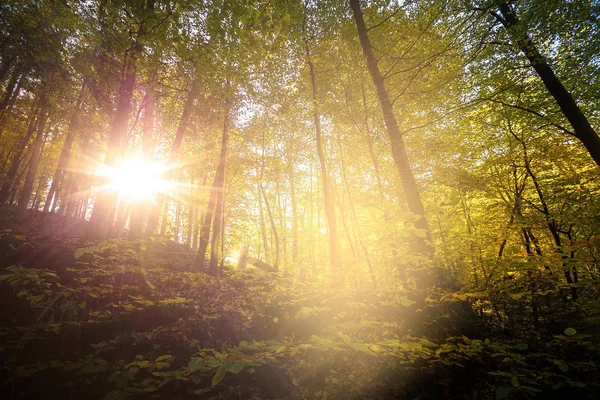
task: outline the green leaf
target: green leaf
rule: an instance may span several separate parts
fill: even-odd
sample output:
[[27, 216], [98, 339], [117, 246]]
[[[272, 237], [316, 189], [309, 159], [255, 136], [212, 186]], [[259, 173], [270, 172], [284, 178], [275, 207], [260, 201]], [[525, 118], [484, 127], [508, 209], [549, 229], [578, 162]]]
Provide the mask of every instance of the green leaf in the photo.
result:
[[159, 362], [169, 359], [170, 357], [171, 359], [171, 355], [164, 355], [159, 357], [154, 361]]
[[564, 330], [564, 334], [568, 336], [573, 336], [577, 334], [577, 331], [573, 328], [570, 327]]
[[419, 343], [423, 345], [424, 347], [432, 349], [436, 349], [440, 346], [426, 339], [419, 339]]
[[276, 351], [277, 355], [278, 354], [286, 350], [288, 348], [285, 346], [279, 346]]
[[222, 381], [225, 376], [227, 371], [226, 370], [224, 367], [222, 367], [218, 369], [216, 373], [213, 377], [211, 385], [213, 387], [217, 385]]
[[227, 371], [232, 373], [237, 374], [243, 370], [245, 368], [246, 364], [244, 361], [241, 361], [233, 363], [227, 367]]
[[351, 342], [351, 338], [343, 333], [342, 332], [338, 332], [338, 334], [342, 339], [345, 343], [349, 343]]
[[569, 370], [569, 368], [567, 364], [562, 363], [558, 365], [558, 367], [562, 372], [567, 373]]
[[398, 300], [398, 301], [402, 306], [409, 307], [416, 303], [416, 302], [409, 299], [405, 296], [401, 296]]
[[199, 358], [192, 358], [188, 364], [187, 368], [192, 371], [196, 371], [201, 369], [204, 365], [203, 359]]
[[512, 387], [505, 386], [501, 386], [496, 389], [496, 400], [500, 400], [507, 399], [510, 393], [513, 389]]
[[515, 344], [515, 349], [520, 350], [526, 350], [528, 349], [528, 345], [524, 343], [520, 343], [516, 345]]
[[518, 388], [520, 385], [518, 378], [516, 376], [512, 376], [511, 379], [511, 383], [513, 386]]
[[355, 350], [360, 351], [367, 354], [371, 355], [375, 355], [375, 353], [366, 345], [362, 343], [350, 343], [349, 346], [350, 347]]
[[115, 386], [122, 389], [128, 386], [129, 380], [124, 376], [120, 376], [115, 379]]
[[75, 251], [74, 256], [75, 259], [78, 259], [83, 256], [86, 252], [86, 248], [80, 248]]

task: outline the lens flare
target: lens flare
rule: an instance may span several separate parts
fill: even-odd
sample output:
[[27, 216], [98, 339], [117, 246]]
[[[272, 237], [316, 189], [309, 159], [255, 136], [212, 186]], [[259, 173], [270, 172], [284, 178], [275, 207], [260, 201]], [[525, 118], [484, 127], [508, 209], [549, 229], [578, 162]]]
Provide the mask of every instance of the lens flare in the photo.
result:
[[157, 165], [150, 164], [141, 160], [127, 160], [114, 167], [107, 167], [102, 175], [108, 179], [108, 188], [119, 192], [125, 198], [131, 201], [137, 201], [150, 200], [155, 193], [160, 192], [166, 192], [169, 188], [169, 182], [161, 179], [162, 169]]

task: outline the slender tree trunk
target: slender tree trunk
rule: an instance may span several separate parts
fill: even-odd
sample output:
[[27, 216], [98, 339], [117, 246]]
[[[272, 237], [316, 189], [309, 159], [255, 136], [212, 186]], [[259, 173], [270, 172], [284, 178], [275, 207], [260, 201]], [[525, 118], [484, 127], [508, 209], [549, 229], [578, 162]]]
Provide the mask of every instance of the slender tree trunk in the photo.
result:
[[[125, 76], [120, 88], [119, 99], [113, 123], [111, 129], [104, 165], [109, 168], [115, 167], [120, 151], [121, 145], [127, 132], [127, 127], [131, 110], [131, 102], [136, 80], [136, 59], [142, 48], [141, 44], [136, 39], [132, 45], [132, 51], [130, 51], [124, 66]], [[101, 190], [97, 195], [92, 215], [86, 236], [87, 240], [101, 240], [106, 239], [113, 223], [110, 217], [113, 213], [117, 199], [117, 193], [112, 190]]]
[[292, 261], [296, 263], [298, 256], [298, 217], [297, 204], [296, 189], [294, 172], [293, 151], [291, 147], [291, 139], [288, 143], [287, 154], [287, 166], [288, 178], [290, 186], [290, 191], [292, 214]]
[[26, 73], [20, 70], [15, 69], [10, 80], [7, 85], [4, 98], [0, 104], [0, 138], [4, 131], [4, 127], [8, 118], [9, 113], [13, 106], [19, 94], [26, 77]]
[[[551, 215], [542, 190], [535, 174], [532, 170], [524, 142], [522, 142], [524, 149], [525, 167], [534, 184], [538, 198], [542, 207], [542, 211], [545, 217], [548, 229], [552, 236], [556, 247], [556, 251], [560, 256], [563, 262], [562, 265], [564, 272], [564, 277], [568, 284], [572, 285], [574, 281], [571, 274], [571, 269], [568, 264], [568, 257], [564, 252], [557, 222]], [[577, 289], [574, 285], [571, 288], [572, 299], [577, 300], [578, 296]]]
[[385, 124], [392, 146], [392, 155], [401, 180], [405, 197], [409, 211], [419, 217], [415, 222], [415, 227], [426, 231], [426, 238], [416, 237], [414, 246], [416, 252], [433, 256], [433, 248], [430, 243], [431, 235], [420, 194], [419, 188], [414, 178], [405, 148], [404, 142], [386, 87], [371, 46], [360, 5], [358, 0], [349, 0], [357, 27], [358, 34], [369, 73], [376, 88], [378, 98], [383, 114]]
[[222, 137], [220, 156], [209, 198], [209, 202], [206, 213], [200, 241], [199, 251], [197, 257], [197, 265], [204, 265], [206, 258], [206, 253], [212, 220], [213, 230], [211, 252], [211, 256], [208, 273], [212, 275], [217, 275], [218, 249], [218, 243], [221, 227], [221, 222], [223, 206], [223, 194], [228, 141], [229, 137], [229, 108], [227, 108], [225, 114]]
[[53, 203], [56, 203], [58, 199], [57, 195], [65, 179], [66, 169], [69, 162], [73, 143], [78, 130], [79, 116], [85, 92], [85, 83], [83, 83], [78, 96], [77, 102], [69, 123], [67, 130], [67, 135], [60, 154], [57, 167], [52, 179], [51, 186], [48, 193], [44, 207], [44, 212], [49, 212]]
[[[197, 95], [194, 87], [196, 83], [193, 83], [191, 88], [188, 93], [184, 107], [177, 130], [175, 138], [168, 156], [168, 164], [170, 168], [174, 167], [177, 161], [182, 143], [186, 132], [193, 109], [194, 102]], [[158, 193], [146, 226], [146, 236], [151, 236], [157, 228], [160, 215], [160, 213], [166, 200], [166, 195], [163, 193]], [[166, 175], [161, 179], [169, 180], [172, 175], [172, 168], [164, 174]]]
[[0, 191], [0, 204], [5, 203], [11, 196], [13, 190], [13, 186], [16, 184], [17, 180], [16, 180], [20, 165], [25, 159], [25, 150], [31, 137], [36, 130], [41, 121], [46, 118], [47, 106], [45, 103], [41, 109], [37, 118], [31, 118], [28, 128], [22, 140], [18, 144], [14, 152], [10, 166], [5, 180]]
[[176, 206], [175, 221], [174, 225], [175, 225], [174, 235], [174, 239], [175, 243], [179, 243], [180, 226], [181, 222], [181, 215], [182, 211], [181, 202], [182, 201], [176, 200]]
[[123, 236], [122, 234], [125, 227], [127, 221], [130, 217], [133, 207], [131, 203], [124, 203], [122, 200], [119, 206], [119, 212], [116, 219], [111, 236], [119, 238]]
[[15, 56], [7, 56], [2, 58], [2, 63], [0, 66], [0, 83], [4, 82], [4, 81], [10, 70], [15, 60]]
[[165, 201], [164, 204], [162, 212], [162, 222], [160, 232], [161, 237], [166, 235], [167, 226], [169, 225], [169, 219], [170, 201]]
[[213, 224], [213, 232], [211, 246], [211, 254], [209, 268], [208, 274], [215, 276], [219, 273], [217, 268], [219, 259], [219, 243], [223, 244], [222, 243], [223, 212], [224, 196], [223, 190], [217, 192], [216, 197], [216, 201], [214, 217]]
[[195, 213], [194, 212], [193, 227], [193, 234], [191, 248], [192, 251], [197, 251], [198, 247], [199, 225], [198, 220], [199, 222], [199, 216], [202, 216], [198, 207], [194, 207]]
[[257, 185], [257, 191], [259, 210], [260, 225], [261, 231], [262, 242], [264, 250], [264, 256], [265, 260], [269, 261], [270, 257], [269, 245], [268, 240], [267, 231], [264, 212], [263, 205], [263, 201], [261, 188], [260, 181]]
[[339, 247], [334, 195], [331, 180], [327, 166], [321, 129], [321, 124], [318, 103], [317, 91], [314, 67], [311, 57], [307, 41], [306, 46], [306, 60], [309, 67], [312, 91], [313, 111], [313, 116], [315, 128], [317, 152], [321, 168], [321, 172], [323, 184], [324, 201], [324, 205], [327, 221], [329, 239], [330, 263], [332, 271], [338, 271], [341, 267], [341, 261]]
[[41, 155], [42, 148], [45, 137], [45, 127], [48, 116], [47, 112], [44, 117], [40, 122], [38, 126], [38, 131], [33, 144], [32, 153], [24, 184], [18, 202], [19, 207], [24, 209], [28, 206], [31, 196], [34, 182]]
[[529, 36], [527, 32], [527, 28], [523, 22], [519, 20], [513, 9], [508, 2], [500, 2], [499, 7], [501, 15], [495, 15], [505, 27], [515, 44], [523, 53], [527, 58], [543, 82], [548, 91], [553, 97], [563, 113], [573, 128], [575, 135], [584, 145], [598, 166], [600, 166], [600, 138], [590, 123], [585, 115], [579, 107], [571, 94], [564, 86], [560, 80], [556, 75], [546, 59], [539, 51], [537, 46]]
[[381, 178], [381, 174], [378, 160], [374, 150], [373, 144], [373, 140], [369, 123], [369, 116], [370, 114], [367, 106], [365, 89], [363, 80], [361, 80], [362, 88], [362, 97], [364, 114], [365, 136], [367, 143], [369, 152], [372, 162], [379, 191], [380, 199], [383, 200], [383, 187]]
[[265, 204], [270, 222], [272, 232], [274, 237], [275, 247], [275, 254], [274, 267], [276, 271], [279, 265], [280, 251], [280, 244], [278, 232], [270, 206], [268, 202], [264, 188], [261, 183], [260, 187]]
[[[523, 192], [526, 186], [527, 178], [527, 174], [519, 186], [516, 165], [513, 165], [514, 189], [514, 203], [506, 230], [510, 230], [520, 210], [521, 206]], [[502, 258], [504, 250], [508, 241], [507, 237], [504, 237], [499, 248], [498, 255], [498, 260]]]
[[39, 206], [39, 202], [41, 197], [42, 186], [43, 186], [48, 183], [47, 182], [47, 178], [46, 177], [42, 175], [39, 180], [35, 193], [34, 197], [32, 201], [32, 205], [31, 209], [34, 210], [38, 210]]

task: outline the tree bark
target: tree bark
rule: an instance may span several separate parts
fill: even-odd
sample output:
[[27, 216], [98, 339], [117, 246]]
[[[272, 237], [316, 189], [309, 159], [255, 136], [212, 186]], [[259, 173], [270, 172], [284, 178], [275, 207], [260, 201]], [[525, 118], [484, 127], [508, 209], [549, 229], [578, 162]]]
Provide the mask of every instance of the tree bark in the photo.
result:
[[276, 271], [279, 265], [280, 251], [280, 242], [278, 232], [270, 206], [263, 186], [259, 184], [265, 204], [270, 223], [274, 238], [275, 246], [275, 258], [274, 267]]
[[419, 218], [414, 223], [417, 228], [426, 231], [426, 238], [416, 237], [414, 243], [415, 252], [433, 256], [433, 248], [430, 243], [431, 235], [424, 208], [420, 195], [419, 188], [414, 178], [405, 148], [403, 137], [401, 132], [381, 73], [374, 55], [360, 6], [359, 0], [349, 0], [357, 27], [358, 34], [368, 70], [374, 84], [382, 111], [385, 124], [392, 146], [392, 155], [399, 174], [408, 208], [414, 214]]
[[320, 164], [323, 184], [324, 201], [324, 205], [327, 221], [329, 241], [330, 259], [331, 271], [338, 271], [341, 267], [341, 260], [338, 239], [337, 222], [335, 212], [335, 203], [333, 189], [326, 161], [321, 129], [321, 124], [318, 103], [317, 90], [314, 67], [309, 50], [308, 43], [306, 43], [306, 60], [309, 67], [312, 91], [313, 111], [313, 116], [315, 128], [317, 152]]
[[225, 173], [227, 150], [229, 135], [229, 108], [227, 108], [225, 114], [222, 136], [220, 156], [209, 198], [209, 203], [207, 209], [201, 234], [199, 250], [197, 256], [197, 265], [204, 266], [206, 259], [206, 251], [209, 239], [212, 220], [213, 230], [211, 252], [211, 256], [208, 273], [212, 275], [217, 275], [218, 247], [218, 243], [221, 227], [221, 220], [223, 205], [223, 193]]
[[[177, 161], [182, 143], [187, 129], [192, 112], [195, 99], [197, 95], [193, 83], [192, 88], [189, 90], [173, 144], [169, 153], [167, 162], [169, 169], [161, 178], [167, 180], [171, 178], [173, 169]], [[160, 214], [167, 197], [165, 193], [158, 193], [150, 214], [146, 228], [145, 236], [149, 237], [154, 233], [158, 225]]]
[[41, 156], [41, 152], [45, 137], [45, 127], [48, 117], [48, 113], [46, 113], [40, 122], [37, 129], [38, 131], [33, 144], [32, 153], [23, 187], [18, 202], [18, 206], [23, 209], [27, 207], [32, 194], [34, 181]]
[[600, 166], [600, 138], [580, 108], [571, 94], [564, 86], [546, 59], [539, 51], [537, 46], [529, 36], [525, 25], [517, 16], [512, 8], [508, 3], [502, 2], [499, 6], [501, 16], [496, 16], [506, 29], [516, 45], [527, 58], [543, 82], [548, 91], [553, 97], [563, 113], [573, 128], [576, 137], [582, 142], [597, 165]]
[[[127, 58], [124, 65], [125, 77], [121, 85], [120, 90], [119, 99], [113, 123], [111, 129], [104, 165], [109, 168], [114, 167], [116, 163], [120, 150], [121, 144], [127, 132], [127, 127], [131, 110], [131, 102], [135, 85], [137, 72], [136, 59], [138, 53], [141, 52], [141, 44], [136, 40], [132, 45], [132, 50]], [[113, 222], [110, 217], [113, 213], [117, 199], [117, 193], [112, 190], [102, 190], [97, 195], [92, 215], [86, 236], [87, 240], [101, 240], [106, 239], [111, 228]], [[106, 179], [102, 179], [104, 184]]]
[[288, 142], [287, 157], [287, 169], [290, 186], [291, 207], [292, 211], [292, 261], [296, 262], [298, 255], [298, 218], [296, 190], [295, 182], [293, 158], [292, 153], [291, 144], [292, 143]]
[[52, 203], [58, 201], [58, 192], [65, 179], [66, 169], [69, 162], [73, 143], [78, 130], [79, 116], [80, 113], [85, 91], [85, 83], [83, 83], [79, 93], [76, 105], [72, 115], [71, 116], [67, 130], [67, 135], [60, 154], [57, 167], [53, 176], [51, 186], [47, 195], [43, 211], [48, 213], [51, 209]]
[[42, 105], [39, 116], [36, 118], [32, 118], [30, 122], [26, 133], [23, 138], [19, 143], [17, 148], [14, 153], [12, 161], [9, 170], [8, 170], [6, 179], [0, 191], [0, 204], [7, 202], [11, 196], [13, 191], [20, 165], [25, 160], [25, 149], [31, 137], [39, 125], [46, 117], [47, 109], [47, 104]]

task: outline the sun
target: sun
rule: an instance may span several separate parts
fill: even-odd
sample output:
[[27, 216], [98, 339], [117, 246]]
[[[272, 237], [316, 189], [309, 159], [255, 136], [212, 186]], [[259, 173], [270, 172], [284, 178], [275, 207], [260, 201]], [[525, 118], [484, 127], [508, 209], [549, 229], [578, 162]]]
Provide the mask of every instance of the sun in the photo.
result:
[[153, 164], [137, 159], [126, 160], [114, 167], [108, 167], [103, 175], [108, 179], [108, 189], [117, 191], [125, 198], [131, 201], [140, 201], [152, 199], [153, 195], [158, 192], [163, 192], [168, 191], [169, 183], [161, 178], [162, 169], [157, 165]]

